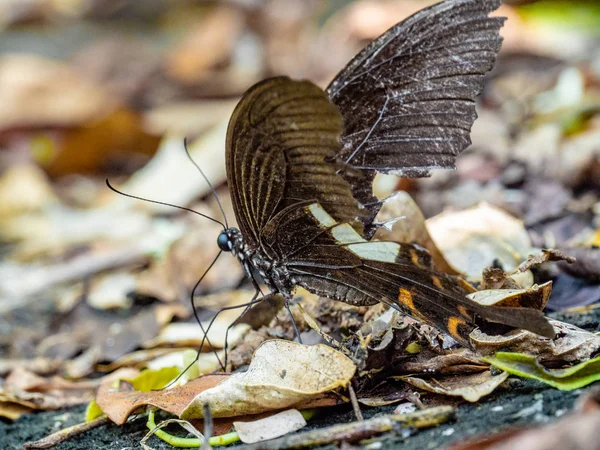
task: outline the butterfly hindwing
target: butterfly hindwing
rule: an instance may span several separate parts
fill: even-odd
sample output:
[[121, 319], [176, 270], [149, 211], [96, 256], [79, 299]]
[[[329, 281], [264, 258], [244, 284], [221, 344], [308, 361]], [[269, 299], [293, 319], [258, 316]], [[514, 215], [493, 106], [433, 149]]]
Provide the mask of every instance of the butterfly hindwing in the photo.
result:
[[[292, 259], [285, 261], [293, 277], [306, 289], [320, 295], [358, 305], [366, 305], [382, 302], [448, 333], [464, 345], [470, 345], [468, 336], [475, 326], [485, 326], [485, 320], [530, 329], [549, 337], [554, 331], [539, 311], [523, 308], [510, 308], [484, 307], [466, 298], [465, 286], [457, 279], [435, 271], [427, 251], [413, 244], [381, 241], [365, 241], [351, 226], [335, 222], [318, 203], [297, 208], [304, 213], [306, 223], [311, 217], [314, 225], [321, 228], [321, 242], [317, 245], [337, 248], [338, 260], [355, 260], [354, 265], [321, 265], [317, 262], [309, 265], [296, 265]], [[315, 244], [309, 243], [296, 255], [302, 258]], [[348, 256], [343, 256], [342, 249]]]

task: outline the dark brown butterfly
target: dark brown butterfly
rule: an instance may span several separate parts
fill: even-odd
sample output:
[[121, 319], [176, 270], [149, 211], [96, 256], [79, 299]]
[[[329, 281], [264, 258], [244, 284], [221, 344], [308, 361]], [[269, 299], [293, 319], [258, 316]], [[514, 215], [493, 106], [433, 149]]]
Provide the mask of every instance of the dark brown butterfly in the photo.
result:
[[552, 337], [555, 331], [539, 311], [526, 308], [483, 307], [467, 299], [461, 281], [435, 271], [429, 253], [415, 245], [369, 240], [378, 225], [373, 221], [382, 204], [372, 194], [372, 182], [376, 172], [422, 177], [435, 168], [452, 168], [457, 155], [470, 144], [469, 132], [476, 117], [474, 99], [482, 89], [484, 75], [492, 68], [502, 41], [498, 33], [505, 19], [487, 16], [501, 5], [499, 0], [449, 0], [423, 10], [393, 27], [358, 54], [324, 91], [309, 81], [294, 81], [282, 76], [266, 80], [249, 89], [237, 106], [230, 121], [227, 136], [227, 176], [239, 229], [227, 228], [218, 238], [219, 249], [232, 252], [240, 260], [249, 276], [258, 272], [271, 291], [291, 300], [294, 287], [301, 286], [314, 294], [355, 305], [370, 305], [381, 302], [437, 327], [467, 346], [472, 328], [498, 323]]

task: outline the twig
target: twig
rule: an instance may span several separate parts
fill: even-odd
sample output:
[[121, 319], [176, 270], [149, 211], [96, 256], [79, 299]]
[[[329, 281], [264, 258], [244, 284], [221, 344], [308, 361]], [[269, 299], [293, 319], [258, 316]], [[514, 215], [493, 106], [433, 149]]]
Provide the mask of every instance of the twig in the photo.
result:
[[358, 403], [357, 397], [352, 385], [352, 383], [348, 383], [348, 389], [352, 405], [357, 421], [362, 421], [365, 419], [364, 418], [361, 411], [360, 406]]
[[76, 436], [105, 424], [110, 423], [110, 418], [103, 416], [91, 421], [77, 424], [49, 435], [37, 441], [29, 442], [23, 444], [23, 450], [42, 449], [47, 449], [55, 446]]
[[402, 426], [420, 428], [435, 426], [448, 420], [453, 417], [454, 409], [448, 406], [441, 406], [408, 414], [383, 416], [348, 424], [342, 424], [320, 429], [289, 435], [275, 439], [237, 447], [236, 450], [272, 450], [298, 448], [329, 444], [335, 442], [356, 442], [391, 430], [396, 426]]

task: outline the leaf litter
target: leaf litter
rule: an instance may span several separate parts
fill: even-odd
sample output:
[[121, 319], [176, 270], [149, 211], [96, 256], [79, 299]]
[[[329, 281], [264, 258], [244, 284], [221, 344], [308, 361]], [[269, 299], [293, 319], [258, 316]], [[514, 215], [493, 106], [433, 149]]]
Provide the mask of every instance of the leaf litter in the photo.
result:
[[[428, 326], [382, 307], [353, 307], [300, 292], [291, 308], [307, 348], [273, 339], [294, 339], [291, 321], [277, 298], [257, 305], [229, 331], [228, 375], [216, 375], [225, 356], [224, 333], [238, 315], [220, 313], [208, 334], [216, 355], [206, 345], [191, 369], [168, 389], [158, 391], [189, 366], [204, 335], [191, 317], [190, 290], [218, 252], [214, 242], [220, 228], [164, 207], [120, 198], [104, 188], [105, 177], [127, 193], [174, 203], [221, 217], [208, 188], [184, 156], [181, 136], [190, 135], [189, 150], [218, 192], [230, 221], [233, 217], [228, 192], [223, 188], [225, 125], [236, 98], [252, 83], [272, 72], [325, 81], [366, 41], [421, 4], [358, 4], [324, 14], [322, 27], [314, 27], [315, 6], [232, 9], [226, 6], [170, 12], [171, 26], [155, 25], [149, 34], [164, 42], [130, 41], [121, 35], [100, 30], [101, 39], [83, 42], [72, 60], [27, 54], [1, 57], [0, 70], [5, 108], [0, 118], [0, 141], [7, 151], [0, 159], [0, 233], [4, 260], [0, 262], [0, 326], [5, 333], [0, 340], [0, 415], [12, 418], [31, 411], [87, 402], [98, 385], [96, 415], [103, 412], [119, 423], [151, 404], [179, 418], [197, 396], [193, 410], [201, 416], [207, 398], [221, 405], [213, 411], [215, 430], [227, 434], [234, 422], [256, 423], [257, 415], [241, 415], [249, 411], [278, 415], [282, 409], [345, 405], [351, 394], [343, 388], [351, 383], [360, 403], [375, 408], [404, 401], [435, 414], [435, 407], [504, 395], [515, 376], [532, 377], [566, 388], [595, 380], [599, 342], [594, 323], [581, 328], [553, 319], [556, 339], [543, 339], [523, 330], [487, 335], [476, 329], [471, 336], [472, 349], [459, 349], [453, 340]], [[561, 51], [566, 47], [518, 17], [528, 11], [505, 5], [501, 13], [510, 17], [501, 60], [484, 91], [472, 138], [475, 145], [458, 160], [456, 173], [437, 173], [429, 180], [385, 180], [377, 183], [377, 195], [387, 199], [378, 219], [385, 224], [374, 238], [416, 243], [429, 251], [438, 270], [465, 277], [464, 289], [472, 299], [483, 304], [561, 309], [560, 305], [581, 306], [599, 301], [597, 252], [600, 214], [598, 188], [598, 75], [584, 37], [571, 38], [584, 62], [576, 64]], [[221, 307], [239, 305], [253, 296], [238, 264], [222, 256], [196, 291], [197, 312], [204, 327]], [[268, 445], [328, 443], [337, 440], [353, 442], [382, 433], [401, 434], [416, 423], [404, 417], [352, 423], [342, 430], [331, 429], [280, 437]], [[32, 2], [29, 6], [1, 15], [10, 36], [24, 18], [97, 21], [102, 9], [71, 5], [68, 13], [55, 2]], [[306, 58], [297, 58], [308, 41], [328, 52], [306, 51]], [[275, 341], [282, 354], [263, 354]], [[169, 34], [178, 27], [186, 32], [180, 41]], [[434, 425], [453, 416], [451, 407], [443, 413]], [[126, 21], [140, 12], [133, 8], [124, 12]], [[336, 382], [316, 384], [324, 373]], [[308, 352], [319, 349], [327, 354], [318, 358]], [[346, 368], [338, 378], [329, 370]], [[228, 405], [244, 400], [233, 413]], [[304, 381], [306, 385], [289, 387], [293, 381]], [[283, 362], [290, 365], [282, 379]], [[216, 38], [225, 45], [209, 45]], [[511, 48], [529, 53], [511, 54]], [[0, 8], [10, 12], [10, 2]]]

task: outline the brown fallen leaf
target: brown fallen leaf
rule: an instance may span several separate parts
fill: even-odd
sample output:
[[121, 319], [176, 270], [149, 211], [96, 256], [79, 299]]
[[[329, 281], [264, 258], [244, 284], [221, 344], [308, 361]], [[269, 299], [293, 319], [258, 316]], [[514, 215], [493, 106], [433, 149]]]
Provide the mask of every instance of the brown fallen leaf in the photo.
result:
[[480, 373], [465, 375], [458, 375], [443, 377], [437, 377], [430, 379], [425, 379], [413, 376], [399, 377], [413, 386], [423, 390], [435, 393], [452, 396], [458, 396], [470, 402], [476, 402], [481, 398], [491, 393], [508, 378], [509, 374], [505, 372], [496, 375], [492, 375], [491, 371], [488, 370]]
[[242, 31], [243, 17], [240, 11], [234, 8], [224, 6], [212, 8], [199, 23], [189, 31], [185, 39], [174, 49], [167, 56], [165, 67], [168, 75], [181, 83], [188, 84], [203, 81], [213, 75], [211, 71], [229, 60], [234, 49], [236, 41]]
[[22, 369], [13, 372], [6, 379], [0, 391], [0, 402], [24, 406], [30, 409], [41, 410], [53, 410], [87, 403], [93, 398], [96, 388], [103, 382], [110, 382], [120, 377], [129, 377], [139, 373], [132, 369], [121, 369], [100, 379], [79, 381], [75, 382], [59, 377], [44, 378]]
[[203, 417], [203, 404], [209, 404], [214, 417], [229, 417], [287, 408], [347, 385], [355, 373], [356, 367], [351, 360], [339, 352], [322, 344], [309, 346], [282, 340], [272, 340], [264, 343], [257, 349], [247, 372], [234, 374], [214, 388], [200, 393], [182, 412], [180, 417], [184, 419]]
[[214, 387], [231, 375], [225, 374], [214, 374], [199, 377], [177, 388], [146, 392], [132, 391], [129, 384], [123, 383], [117, 388], [112, 387], [111, 383], [106, 383], [101, 385], [96, 395], [96, 401], [104, 413], [114, 422], [118, 424], [124, 424], [128, 417], [136, 410], [146, 405], [151, 405], [178, 416], [199, 393]]

